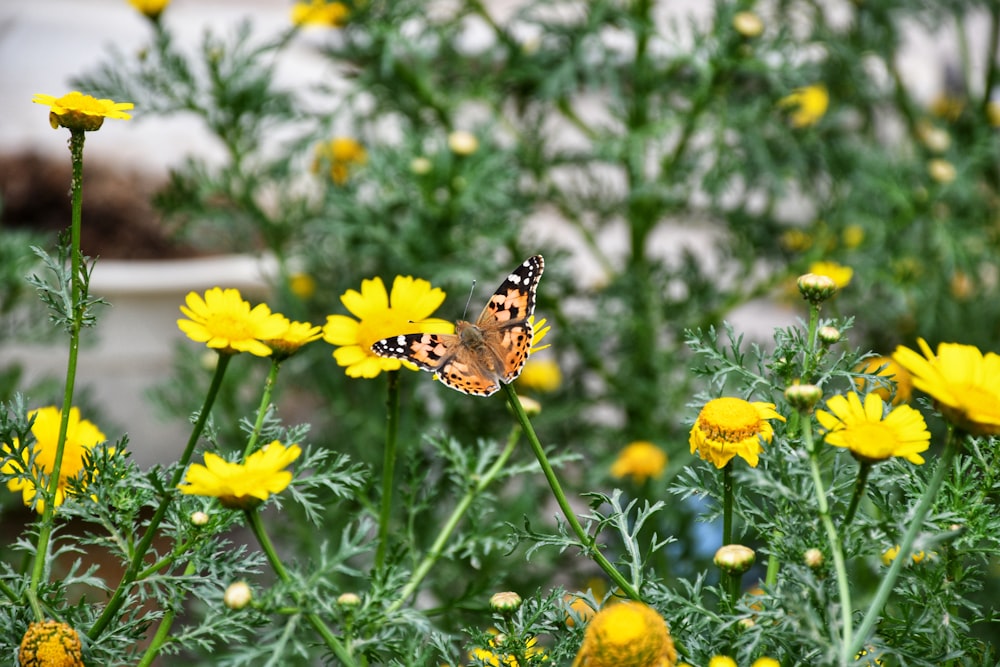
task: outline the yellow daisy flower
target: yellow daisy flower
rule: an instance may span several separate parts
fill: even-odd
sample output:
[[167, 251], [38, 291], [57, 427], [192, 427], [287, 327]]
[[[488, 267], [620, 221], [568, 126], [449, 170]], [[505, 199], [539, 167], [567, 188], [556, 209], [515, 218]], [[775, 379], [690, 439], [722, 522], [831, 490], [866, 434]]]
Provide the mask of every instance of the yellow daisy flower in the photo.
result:
[[340, 28], [346, 25], [349, 15], [349, 10], [345, 4], [338, 2], [328, 2], [324, 0], [297, 1], [293, 6], [291, 19], [293, 24], [299, 26], [318, 26], [334, 28]]
[[641, 484], [650, 478], [658, 478], [662, 475], [667, 465], [668, 457], [664, 451], [649, 441], [637, 441], [629, 444], [621, 451], [609, 471], [614, 478], [630, 477], [637, 484]]
[[318, 173], [322, 167], [328, 167], [331, 179], [338, 185], [344, 185], [347, 181], [353, 167], [364, 165], [367, 161], [367, 153], [362, 144], [350, 137], [337, 137], [329, 141], [321, 143], [316, 146], [314, 161], [312, 167], [313, 173]]
[[871, 383], [859, 378], [854, 381], [859, 392], [864, 392], [867, 385], [871, 385], [870, 393], [878, 394], [884, 401], [889, 401], [892, 395], [891, 403], [895, 405], [909, 402], [912, 395], [913, 382], [910, 373], [890, 357], [879, 356], [864, 361], [856, 367], [855, 371], [868, 375], [875, 375], [881, 378], [887, 378], [892, 388], [887, 388], [881, 384]]
[[871, 463], [883, 461], [895, 456], [900, 456], [915, 464], [921, 464], [925, 461], [919, 453], [928, 449], [930, 438], [924, 419], [918, 411], [906, 405], [897, 406], [886, 414], [883, 399], [876, 392], [865, 395], [863, 405], [857, 393], [832, 396], [826, 403], [826, 410], [818, 410], [815, 415], [821, 426], [826, 430], [825, 439], [828, 444], [849, 449], [854, 456], [860, 460]]
[[775, 409], [774, 403], [752, 402], [737, 398], [723, 397], [708, 402], [702, 409], [690, 433], [689, 443], [691, 453], [697, 452], [701, 458], [711, 462], [718, 468], [724, 467], [734, 456], [739, 455], [752, 467], [756, 467], [763, 442], [770, 443], [773, 437], [773, 428], [767, 420], [772, 419], [786, 420]]
[[[503, 645], [507, 642], [507, 637], [491, 628], [490, 633], [494, 635], [488, 642], [488, 648], [476, 647], [469, 652], [470, 659], [477, 660], [492, 667], [519, 667], [519, 662], [513, 654], [504, 649]], [[523, 653], [529, 664], [548, 661], [548, 657], [544, 655], [544, 649], [536, 646], [537, 638], [529, 637], [523, 647]]]
[[[69, 480], [79, 476], [84, 467], [85, 457], [90, 450], [107, 439], [104, 433], [90, 421], [81, 419], [79, 409], [73, 406], [70, 411], [58, 485], [54, 501], [56, 508], [63, 503], [68, 492]], [[35, 466], [49, 475], [54, 469], [62, 412], [57, 406], [48, 406], [31, 411], [27, 416], [35, 418], [31, 428], [35, 441], [30, 453], [26, 448], [21, 465], [9, 460], [2, 468], [4, 473], [12, 474], [26, 466], [33, 452]], [[29, 507], [39, 491], [33, 481], [21, 478], [8, 481], [9, 490], [22, 493], [23, 503]], [[44, 510], [44, 501], [39, 497], [35, 509], [41, 514]], [[10, 454], [15, 450], [5, 443], [3, 453]]]
[[24, 667], [84, 667], [81, 642], [78, 633], [70, 625], [53, 620], [49, 620], [42, 622], [35, 622], [30, 624], [22, 639], [17, 656], [17, 662]]
[[164, 10], [170, 4], [170, 0], [128, 0], [129, 4], [148, 18], [152, 20], [157, 20]]
[[346, 368], [346, 374], [350, 377], [373, 378], [383, 371], [398, 370], [402, 364], [401, 360], [376, 356], [371, 349], [372, 344], [381, 339], [404, 333], [453, 333], [454, 325], [448, 321], [428, 318], [445, 300], [445, 292], [439, 288], [432, 288], [428, 281], [407, 276], [398, 276], [394, 279], [391, 295], [387, 293], [380, 277], [362, 281], [361, 291], [347, 290], [341, 297], [341, 302], [358, 320], [342, 315], [329, 315], [323, 330], [323, 339], [338, 348], [332, 354], [339, 365]]
[[216, 497], [226, 507], [237, 509], [249, 508], [284, 490], [292, 480], [292, 473], [284, 469], [301, 455], [301, 448], [297, 445], [285, 446], [275, 440], [261, 449], [249, 455], [243, 464], [230, 462], [211, 452], [206, 452], [204, 458], [205, 464], [192, 464], [187, 470], [184, 483], [177, 486], [184, 494]]
[[977, 347], [953, 343], [940, 343], [936, 356], [924, 339], [917, 339], [923, 356], [908, 348], [899, 345], [892, 358], [912, 374], [914, 387], [930, 395], [944, 417], [958, 427], [974, 435], [1000, 435], [1000, 355], [990, 352], [983, 354]]
[[780, 663], [778, 660], [768, 657], [762, 657], [757, 659], [752, 663], [751, 667], [781, 667]]
[[819, 261], [811, 264], [807, 272], [816, 275], [826, 276], [832, 279], [838, 289], [842, 289], [849, 284], [853, 276], [853, 268], [831, 261]]
[[186, 305], [179, 308], [189, 319], [177, 319], [178, 327], [192, 340], [205, 343], [208, 347], [223, 353], [249, 352], [257, 356], [269, 356], [273, 351], [261, 341], [280, 338], [288, 329], [288, 320], [282, 315], [272, 313], [267, 305], [262, 303], [252, 308], [241, 296], [237, 289], [223, 289], [216, 287], [206, 291], [204, 298], [193, 291], [186, 296]]
[[307, 322], [290, 321], [286, 319], [286, 329], [281, 335], [263, 342], [273, 351], [273, 356], [280, 359], [286, 358], [297, 352], [303, 346], [318, 339], [323, 335], [320, 327]]
[[573, 663], [573, 667], [675, 667], [677, 654], [666, 623], [656, 610], [640, 602], [629, 601], [610, 605], [604, 608], [588, 623], [581, 647]]
[[732, 657], [721, 655], [715, 655], [709, 660], [708, 667], [738, 667], [736, 662]]
[[53, 128], [64, 127], [73, 131], [96, 131], [101, 127], [105, 118], [129, 120], [132, 116], [124, 112], [134, 108], [134, 104], [129, 102], [115, 102], [109, 99], [97, 99], [74, 90], [59, 98], [44, 94], [34, 94], [32, 102], [50, 107], [50, 123]]
[[795, 89], [791, 94], [779, 100], [778, 107], [794, 109], [790, 115], [790, 121], [793, 127], [800, 128], [815, 125], [825, 114], [829, 105], [829, 94], [825, 86], [818, 84]]
[[525, 389], [543, 392], [551, 392], [556, 390], [560, 387], [562, 379], [560, 367], [554, 359], [535, 359], [530, 356], [517, 380], [518, 386]]

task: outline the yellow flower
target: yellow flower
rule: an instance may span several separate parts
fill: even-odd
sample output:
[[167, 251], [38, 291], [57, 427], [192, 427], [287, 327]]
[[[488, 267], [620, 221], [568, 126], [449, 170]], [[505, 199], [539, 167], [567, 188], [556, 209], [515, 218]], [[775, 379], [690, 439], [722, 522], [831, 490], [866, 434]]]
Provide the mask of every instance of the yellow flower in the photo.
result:
[[31, 623], [23, 636], [18, 653], [18, 663], [23, 667], [84, 667], [81, 644], [78, 633], [67, 624], [53, 620]]
[[986, 110], [988, 123], [993, 127], [1000, 127], [1000, 101], [996, 100], [991, 100], [988, 104]]
[[551, 392], [557, 390], [561, 384], [562, 377], [560, 367], [554, 359], [543, 359], [537, 360], [530, 356], [517, 380], [518, 385], [523, 388], [529, 390], [533, 389], [542, 392]]
[[177, 486], [184, 494], [217, 497], [225, 507], [240, 509], [250, 508], [285, 489], [292, 480], [292, 473], [284, 469], [300, 456], [301, 450], [298, 445], [285, 446], [276, 440], [261, 449], [249, 455], [243, 464], [230, 462], [211, 452], [207, 452], [204, 457], [205, 465], [193, 464], [188, 468], [184, 483]]
[[542, 318], [536, 322], [533, 314], [528, 319], [533, 331], [529, 355], [532, 355], [550, 347], [550, 344], [540, 345], [541, 341], [547, 336], [551, 329], [551, 325], [547, 325], [547, 318]]
[[301, 299], [305, 300], [310, 298], [315, 294], [316, 288], [316, 280], [311, 276], [304, 273], [295, 273], [290, 276], [289, 280], [288, 289], [295, 295]]
[[611, 605], [604, 608], [588, 623], [582, 645], [573, 663], [573, 667], [674, 667], [677, 656], [666, 622], [656, 610], [640, 602], [629, 601]]
[[[469, 654], [470, 658], [495, 667], [519, 667], [519, 663], [516, 657], [504, 648], [509, 640], [507, 636], [490, 629], [493, 636], [488, 642], [489, 649], [478, 647], [472, 649]], [[538, 640], [534, 637], [529, 637], [522, 648], [529, 665], [538, 662], [547, 662], [548, 658], [543, 649], [536, 646]]]
[[919, 412], [907, 405], [897, 406], [885, 414], [885, 404], [877, 393], [870, 393], [865, 396], [863, 405], [857, 393], [852, 392], [846, 395], [835, 395], [825, 402], [827, 410], [816, 411], [817, 420], [826, 431], [825, 440], [830, 445], [847, 448], [859, 460], [871, 463], [883, 461], [895, 456], [900, 456], [915, 464], [921, 464], [925, 461], [919, 453], [928, 449], [930, 438], [924, 419]]
[[842, 240], [845, 247], [849, 249], [854, 249], [858, 247], [863, 243], [865, 236], [864, 228], [860, 225], [856, 224], [846, 225], [842, 232]]
[[855, 382], [858, 391], [863, 392], [868, 384], [873, 385], [869, 392], [879, 395], [884, 401], [888, 401], [892, 395], [892, 404], [897, 405], [909, 402], [912, 394], [913, 383], [910, 373], [890, 357], [884, 357], [880, 356], [864, 361], [856, 367], [855, 371], [868, 375], [874, 375], [888, 380], [890, 387], [886, 387], [881, 384], [869, 383], [859, 377]]
[[850, 283], [853, 276], [853, 268], [831, 261], [818, 261], [811, 264], [807, 273], [818, 275], [826, 276], [832, 279], [839, 290], [845, 287]]
[[351, 137], [337, 137], [329, 141], [321, 143], [316, 146], [312, 171], [317, 174], [324, 165], [329, 167], [331, 179], [338, 185], [342, 185], [347, 182], [352, 168], [367, 163], [367, 153], [363, 145]]
[[977, 347], [953, 343], [940, 343], [936, 355], [923, 339], [918, 339], [918, 344], [924, 356], [903, 346], [898, 346], [892, 358], [912, 374], [914, 387], [930, 395], [943, 416], [958, 427], [974, 435], [1000, 435], [1000, 355], [990, 352], [984, 355]]
[[347, 22], [349, 11], [345, 4], [338, 2], [327, 2], [323, 0], [309, 0], [308, 2], [302, 1], [296, 2], [292, 8], [292, 24], [299, 26], [307, 26], [311, 25], [335, 28], [343, 27]]
[[641, 484], [650, 478], [657, 478], [662, 475], [667, 465], [668, 457], [664, 451], [649, 441], [637, 441], [629, 444], [621, 451], [611, 467], [611, 475], [616, 478], [629, 477], [637, 484]]
[[362, 281], [361, 292], [347, 290], [341, 297], [341, 302], [358, 320], [342, 315], [329, 315], [323, 330], [323, 339], [337, 347], [333, 355], [339, 365], [345, 367], [348, 377], [374, 378], [382, 371], [398, 370], [403, 363], [397, 359], [378, 357], [371, 349], [371, 345], [378, 340], [403, 333], [452, 333], [455, 325], [442, 319], [427, 319], [445, 300], [445, 293], [439, 288], [432, 288], [428, 281], [407, 276], [397, 276], [393, 283], [391, 295], [387, 294], [384, 284], [379, 277]]
[[702, 409], [691, 431], [689, 440], [691, 453], [697, 452], [702, 458], [711, 462], [718, 468], [724, 467], [734, 456], [739, 455], [752, 467], [756, 467], [763, 442], [770, 443], [773, 437], [773, 429], [767, 420], [774, 419], [785, 421], [784, 417], [775, 411], [774, 403], [752, 402], [736, 398], [724, 397], [709, 401]]
[[170, 0], [128, 0], [129, 4], [148, 18], [152, 20], [157, 20], [164, 10], [170, 4]]
[[716, 655], [711, 658], [708, 664], [708, 667], [737, 667], [736, 661], [731, 657], [720, 655]]
[[778, 101], [779, 107], [794, 108], [790, 116], [791, 124], [798, 129], [816, 124], [825, 114], [829, 105], [829, 95], [825, 86], [821, 84], [816, 84], [810, 86], [794, 89], [791, 94]]
[[[69, 480], [77, 478], [83, 469], [86, 455], [97, 445], [105, 441], [106, 437], [93, 422], [80, 419], [79, 408], [73, 407], [70, 411], [55, 500], [56, 508], [63, 503], [68, 492]], [[50, 406], [37, 409], [28, 413], [28, 418], [34, 418], [31, 430], [36, 442], [29, 448], [25, 448], [21, 464], [9, 461], [1, 468], [4, 473], [12, 474], [24, 468], [28, 463], [33, 452], [35, 467], [50, 475], [54, 469], [62, 412], [58, 407]], [[12, 492], [21, 491], [24, 504], [29, 507], [39, 493], [33, 481], [21, 478], [8, 481], [8, 487]], [[39, 494], [35, 509], [41, 514], [44, 510], [44, 502]], [[5, 443], [3, 453], [10, 454], [15, 450]]]
[[812, 235], [800, 229], [795, 228], [787, 230], [781, 234], [780, 241], [781, 245], [788, 250], [798, 252], [804, 251], [811, 247], [813, 243], [813, 239]]
[[44, 94], [34, 94], [32, 102], [50, 106], [50, 124], [55, 129], [61, 126], [74, 131], [96, 131], [101, 127], [105, 118], [129, 120], [132, 116], [124, 112], [134, 108], [134, 104], [127, 102], [115, 102], [109, 99], [97, 99], [74, 90], [59, 98]]
[[781, 667], [780, 663], [778, 660], [768, 657], [762, 657], [757, 659], [752, 663], [751, 667]]
[[319, 339], [323, 335], [320, 327], [307, 322], [290, 321], [285, 318], [286, 330], [277, 337], [263, 341], [273, 352], [273, 356], [280, 359], [287, 358], [296, 352], [304, 345]]
[[288, 330], [288, 320], [279, 314], [273, 314], [265, 303], [252, 308], [241, 296], [237, 289], [223, 289], [216, 287], [208, 290], [203, 298], [195, 292], [190, 292], [186, 298], [186, 305], [179, 308], [189, 319], [177, 319], [178, 327], [193, 341], [206, 343], [207, 347], [223, 353], [249, 352], [257, 356], [269, 356], [273, 351], [261, 341], [279, 338]]

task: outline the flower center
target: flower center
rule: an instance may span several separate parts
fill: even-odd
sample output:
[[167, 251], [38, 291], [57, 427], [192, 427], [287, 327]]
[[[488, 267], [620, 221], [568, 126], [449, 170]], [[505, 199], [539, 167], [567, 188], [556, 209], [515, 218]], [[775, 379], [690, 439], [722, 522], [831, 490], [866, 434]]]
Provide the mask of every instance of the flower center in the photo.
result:
[[728, 442], [740, 442], [760, 432], [760, 417], [756, 408], [745, 400], [728, 397], [711, 400], [702, 410], [700, 421], [700, 425], [702, 429], [710, 439]]

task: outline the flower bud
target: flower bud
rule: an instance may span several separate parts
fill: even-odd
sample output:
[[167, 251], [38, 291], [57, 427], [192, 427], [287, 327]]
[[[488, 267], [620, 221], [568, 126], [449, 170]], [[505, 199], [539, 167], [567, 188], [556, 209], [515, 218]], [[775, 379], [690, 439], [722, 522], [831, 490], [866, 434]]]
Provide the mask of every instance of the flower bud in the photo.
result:
[[784, 395], [789, 404], [799, 411], [807, 414], [811, 412], [815, 405], [819, 402], [822, 397], [822, 389], [816, 385], [810, 384], [793, 384], [786, 389]]
[[190, 515], [189, 519], [192, 525], [197, 527], [201, 527], [207, 525], [210, 518], [208, 514], [202, 511], [195, 511]]
[[492, 610], [500, 612], [512, 612], [517, 610], [522, 605], [522, 598], [515, 592], [499, 592], [492, 595], [489, 602]]
[[431, 172], [433, 168], [432, 162], [427, 157], [419, 156], [412, 159], [410, 163], [410, 172], [418, 176], [425, 175]]
[[821, 550], [815, 548], [811, 548], [806, 550], [803, 557], [805, 563], [811, 570], [816, 570], [823, 566], [825, 558]]
[[841, 334], [840, 330], [832, 326], [824, 326], [819, 329], [817, 333], [820, 342], [827, 346], [830, 346], [838, 342], [841, 338]]
[[837, 291], [837, 287], [835, 281], [828, 276], [809, 273], [801, 276], [797, 279], [797, 286], [803, 298], [813, 305], [818, 305], [832, 297]]
[[932, 179], [941, 184], [946, 184], [954, 181], [957, 175], [956, 169], [952, 163], [943, 159], [937, 158], [929, 161], [927, 167], [929, 173]]
[[540, 413], [542, 408], [540, 402], [529, 397], [519, 395], [518, 399], [526, 414], [530, 416], [535, 415]]
[[728, 574], [735, 574], [737, 575], [745, 573], [755, 562], [755, 552], [751, 549], [745, 546], [737, 544], [731, 544], [720, 547], [715, 554], [714, 559], [715, 565]]
[[337, 604], [344, 607], [356, 607], [361, 604], [361, 600], [360, 596], [352, 592], [345, 592], [338, 596], [337, 600]]
[[468, 156], [478, 151], [479, 143], [475, 135], [470, 132], [462, 130], [458, 130], [449, 134], [447, 141], [449, 147], [456, 155], [463, 156]]
[[733, 28], [744, 37], [751, 38], [759, 36], [763, 32], [764, 26], [763, 21], [754, 13], [750, 11], [742, 11], [736, 13], [733, 17], [732, 22]]
[[252, 601], [252, 592], [248, 584], [244, 581], [238, 581], [229, 585], [224, 594], [223, 602], [229, 609], [238, 610], [245, 608]]

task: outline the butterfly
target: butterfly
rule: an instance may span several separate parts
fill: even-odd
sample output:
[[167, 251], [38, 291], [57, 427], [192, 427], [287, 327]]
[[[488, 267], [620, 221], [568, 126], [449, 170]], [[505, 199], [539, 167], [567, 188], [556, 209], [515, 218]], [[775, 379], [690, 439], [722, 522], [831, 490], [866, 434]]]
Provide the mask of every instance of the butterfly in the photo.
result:
[[399, 335], [374, 342], [371, 349], [376, 355], [409, 361], [421, 369], [431, 372], [445, 385], [463, 393], [487, 397], [497, 392], [502, 384], [508, 384], [519, 376], [529, 354], [533, 333], [530, 319], [534, 311], [537, 287], [544, 268], [542, 255], [535, 255], [526, 260], [509, 274], [490, 299], [475, 323], [457, 321], [454, 334], [419, 333]]

